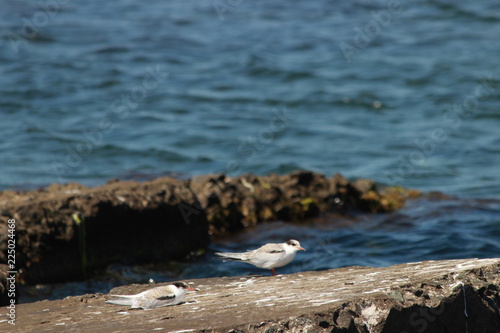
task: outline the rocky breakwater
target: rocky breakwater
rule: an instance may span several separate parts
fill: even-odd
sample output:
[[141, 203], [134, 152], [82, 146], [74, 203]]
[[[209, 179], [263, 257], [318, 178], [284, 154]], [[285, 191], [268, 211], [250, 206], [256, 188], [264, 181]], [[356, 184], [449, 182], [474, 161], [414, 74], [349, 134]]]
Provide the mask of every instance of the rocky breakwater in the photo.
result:
[[285, 175], [273, 175], [265, 176], [245, 175], [233, 178], [222, 175], [199, 176], [189, 180], [182, 181], [170, 178], [163, 178], [143, 183], [114, 181], [96, 188], [89, 188], [78, 184], [52, 185], [45, 189], [25, 192], [0, 191], [0, 262], [7, 263], [7, 220], [15, 219], [16, 255], [16, 266], [19, 282], [31, 284], [65, 281], [84, 278], [96, 270], [114, 262], [124, 261], [129, 263], [181, 259], [190, 256], [202, 255], [209, 242], [210, 234], [231, 232], [265, 221], [281, 220], [294, 221], [316, 216], [327, 210], [383, 212], [400, 208], [408, 197], [419, 193], [399, 188], [379, 189], [371, 180], [350, 181], [339, 175], [329, 178], [309, 171], [300, 171]]
[[[404, 264], [384, 268], [350, 267], [317, 272], [305, 272], [287, 275], [271, 276], [253, 276], [203, 279], [188, 281], [200, 291], [186, 295], [186, 304], [148, 310], [131, 310], [126, 306], [119, 306], [105, 303], [109, 295], [96, 294], [68, 297], [64, 300], [46, 301], [18, 305], [16, 326], [11, 327], [11, 331], [28, 332], [144, 332], [148, 331], [169, 332], [304, 332], [399, 333], [422, 332], [431, 333], [454, 332], [500, 333], [500, 259], [462, 259], [458, 260], [430, 261]], [[112, 289], [111, 294], [134, 294], [153, 287], [152, 285], [130, 285]]]

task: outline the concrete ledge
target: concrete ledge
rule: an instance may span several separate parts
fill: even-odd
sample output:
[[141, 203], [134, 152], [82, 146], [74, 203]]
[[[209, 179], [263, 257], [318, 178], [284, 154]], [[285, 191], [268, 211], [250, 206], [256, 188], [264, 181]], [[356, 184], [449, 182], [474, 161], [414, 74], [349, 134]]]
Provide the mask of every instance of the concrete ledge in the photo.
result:
[[[64, 331], [111, 332], [175, 331], [244, 332], [399, 332], [470, 332], [495, 333], [500, 332], [500, 259], [464, 259], [460, 260], [431, 261], [403, 264], [384, 268], [350, 267], [318, 272], [306, 272], [274, 277], [268, 276], [254, 276], [201, 279], [190, 281], [201, 290], [196, 293], [188, 293], [185, 304], [150, 310], [130, 310], [126, 307], [106, 304], [107, 295], [86, 295], [54, 301], [44, 301], [16, 306], [17, 324], [14, 331], [31, 332], [60, 332]], [[112, 293], [136, 293], [152, 287], [151, 285], [131, 285], [113, 289]], [[0, 320], [6, 320], [5, 308], [0, 308]]]

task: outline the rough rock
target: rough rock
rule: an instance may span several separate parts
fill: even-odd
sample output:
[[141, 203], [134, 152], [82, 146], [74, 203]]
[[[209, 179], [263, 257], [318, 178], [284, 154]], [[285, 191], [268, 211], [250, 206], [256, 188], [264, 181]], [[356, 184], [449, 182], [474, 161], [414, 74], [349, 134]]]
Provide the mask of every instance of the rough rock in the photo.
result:
[[308, 171], [300, 171], [285, 175], [273, 175], [265, 176], [245, 175], [235, 178], [219, 175], [198, 176], [190, 180], [182, 181], [171, 178], [161, 178], [143, 183], [131, 182], [112, 182], [98, 188], [88, 188], [79, 184], [51, 185], [46, 189], [24, 192], [0, 191], [0, 262], [6, 262], [7, 242], [7, 219], [16, 219], [16, 267], [19, 272], [18, 281], [29, 284], [59, 282], [81, 279], [113, 262], [151, 262], [157, 260], [181, 259], [191, 255], [202, 254], [208, 243], [210, 234], [236, 231], [263, 221], [281, 220], [294, 221], [316, 216], [327, 210], [346, 212], [351, 210], [377, 212], [394, 210], [401, 207], [407, 198], [419, 192], [395, 188], [378, 189], [372, 181], [362, 180], [351, 182], [338, 174], [330, 178]]
[[[2, 264], [0, 264], [0, 306], [8, 305], [10, 304], [9, 289], [10, 284], [8, 279], [9, 275], [9, 269], [8, 265]], [[15, 301], [17, 301], [17, 298], [14, 298]]]
[[[142, 332], [146, 331], [219, 332], [351, 332], [355, 333], [466, 332], [500, 333], [500, 259], [462, 259], [458, 260], [430, 261], [404, 264], [383, 268], [349, 267], [317, 272], [307, 272], [276, 276], [253, 276], [203, 279], [188, 281], [201, 290], [196, 293], [188, 293], [184, 304], [145, 311], [105, 303], [108, 295], [96, 294], [72, 297], [55, 301], [43, 301], [27, 304], [19, 304], [16, 309], [17, 322], [10, 331], [27, 332]], [[111, 293], [133, 294], [152, 287], [151, 285], [130, 285], [113, 289]], [[5, 308], [1, 308], [0, 321], [4, 319]]]
[[353, 211], [374, 212], [372, 213], [393, 211], [402, 207], [407, 198], [420, 195], [417, 191], [404, 189], [400, 187], [389, 187], [381, 189], [371, 180], [361, 179], [351, 182], [339, 174], [335, 174], [332, 178], [328, 178], [323, 175], [309, 171], [297, 171], [284, 175], [273, 174], [266, 176], [260, 176], [248, 174], [233, 178], [222, 175], [207, 175], [195, 177], [188, 181], [189, 186], [199, 199], [201, 209], [206, 213], [211, 233], [219, 233], [236, 231], [256, 224], [263, 221], [298, 221], [317, 216], [321, 213], [327, 211], [346, 212]]
[[33, 191], [25, 193], [13, 193], [3, 192], [0, 196], [1, 208], [0, 221], [0, 260], [6, 262], [7, 219], [16, 219], [15, 237], [16, 241], [16, 267], [19, 272], [18, 281], [28, 284], [65, 281], [83, 278], [112, 262], [122, 261], [131, 262], [165, 259], [179, 259], [196, 250], [207, 246], [209, 241], [208, 227], [205, 215], [201, 212], [185, 220], [179, 207], [199, 205], [196, 196], [180, 181], [173, 179], [163, 179], [145, 183], [127, 182], [110, 184], [93, 189], [74, 184], [63, 186], [53, 185], [46, 190]]

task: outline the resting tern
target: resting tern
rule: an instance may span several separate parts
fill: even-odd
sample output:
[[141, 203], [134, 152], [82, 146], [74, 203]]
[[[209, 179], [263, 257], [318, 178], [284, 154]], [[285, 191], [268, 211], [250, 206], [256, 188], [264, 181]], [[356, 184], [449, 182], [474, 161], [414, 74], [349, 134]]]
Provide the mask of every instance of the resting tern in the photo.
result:
[[183, 282], [177, 282], [170, 285], [162, 286], [150, 289], [134, 295], [109, 295], [117, 298], [108, 300], [107, 299], [106, 303], [131, 306], [131, 308], [141, 308], [146, 310], [161, 307], [179, 304], [183, 301], [185, 294], [187, 290], [196, 291], [197, 289], [192, 288]]

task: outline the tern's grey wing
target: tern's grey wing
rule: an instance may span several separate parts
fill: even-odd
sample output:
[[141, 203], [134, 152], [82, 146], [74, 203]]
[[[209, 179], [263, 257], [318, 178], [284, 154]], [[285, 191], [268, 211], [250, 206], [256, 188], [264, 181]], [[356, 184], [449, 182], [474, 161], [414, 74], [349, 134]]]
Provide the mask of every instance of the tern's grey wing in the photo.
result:
[[163, 286], [151, 289], [144, 293], [143, 295], [145, 298], [158, 299], [166, 299], [175, 298], [175, 294], [173, 290], [172, 291], [173, 286], [167, 285], [169, 286]]
[[114, 297], [116, 298], [112, 299], [106, 300], [106, 304], [107, 303], [118, 305], [123, 305], [130, 306], [133, 304], [135, 295], [109, 295]]
[[126, 295], [109, 294], [109, 296], [113, 297], [113, 298], [106, 301], [106, 303], [114, 304], [119, 305], [125, 305], [132, 306], [137, 300], [141, 295], [143, 293], [138, 293], [140, 294]]
[[246, 254], [247, 253], [214, 253], [217, 255], [221, 257], [223, 258], [221, 259], [238, 260], [245, 260], [244, 258]]
[[285, 249], [284, 249], [282, 244], [266, 244], [260, 248], [252, 251], [248, 252], [248, 257], [250, 260], [255, 259], [273, 260], [273, 259], [281, 257], [285, 252]]
[[173, 305], [176, 300], [176, 296], [173, 291], [171, 286], [164, 286], [160, 287], [154, 288], [145, 292], [140, 296], [142, 296], [134, 306], [145, 308], [143, 309], [149, 309], [162, 306]]

